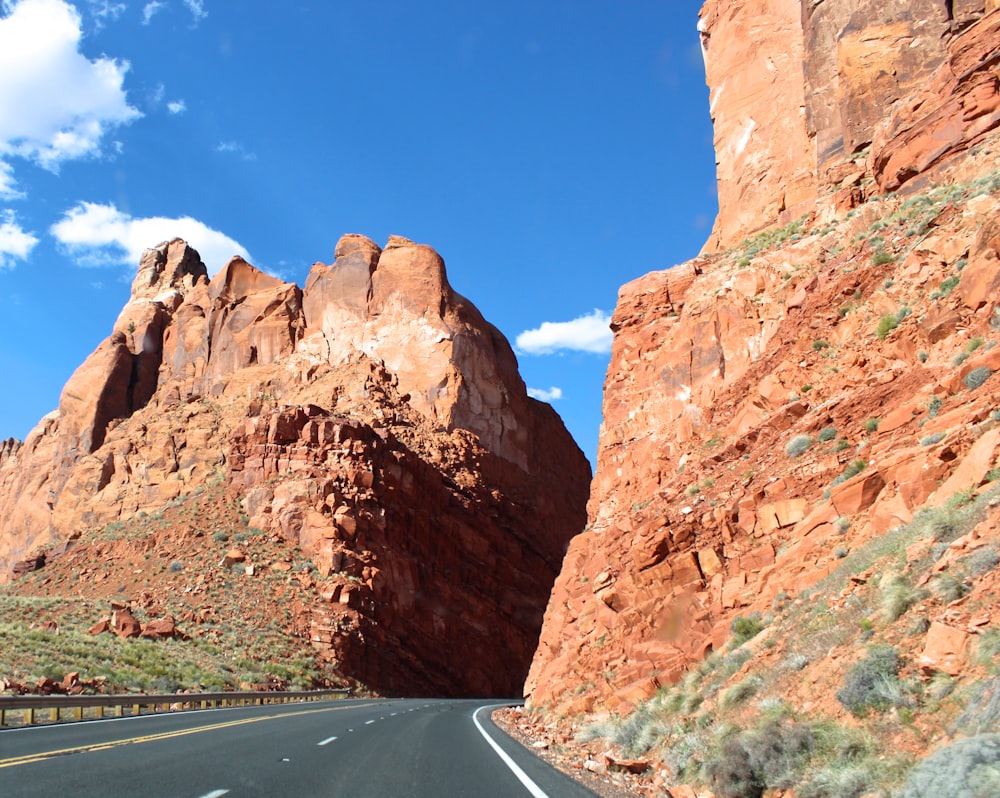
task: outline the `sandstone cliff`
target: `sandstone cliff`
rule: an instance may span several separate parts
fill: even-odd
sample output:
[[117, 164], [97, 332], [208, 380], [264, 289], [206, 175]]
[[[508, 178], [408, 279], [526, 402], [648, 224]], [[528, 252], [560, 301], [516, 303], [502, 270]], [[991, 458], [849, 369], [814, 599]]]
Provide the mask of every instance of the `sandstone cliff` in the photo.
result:
[[[998, 257], [1000, 86], [1000, 12], [993, 3], [864, 3], [767, 0], [727, 3], [707, 0], [700, 25], [715, 125], [720, 212], [706, 252], [688, 263], [645, 275], [622, 287], [612, 324], [615, 336], [604, 396], [604, 419], [585, 532], [573, 539], [547, 610], [541, 641], [525, 689], [530, 704], [572, 718], [589, 711], [629, 712], [727, 643], [733, 621], [804, 597], [850, 553], [957, 495], [976, 497], [997, 477], [1000, 387]], [[995, 605], [995, 583], [989, 579], [972, 585], [972, 599], [960, 609], [928, 604], [924, 617], [970, 635], [972, 616]], [[973, 548], [995, 542], [998, 514], [990, 511], [962, 544]], [[860, 567], [854, 589], [873, 578]]]
[[982, 18], [997, 7], [994, 0], [851, 2], [847, 0], [750, 0], [738, 3], [707, 1], [702, 8], [699, 28], [705, 60], [715, 138], [720, 213], [705, 249], [713, 251], [736, 245], [748, 235], [779, 222], [789, 222], [813, 211], [820, 200], [844, 210], [879, 191], [893, 190], [983, 140], [998, 125], [993, 55], [996, 23]]
[[[503, 336], [449, 286], [442, 259], [430, 248], [393, 236], [384, 251], [365, 237], [350, 235], [338, 242], [333, 265], [315, 264], [303, 291], [234, 258], [210, 281], [197, 253], [178, 239], [145, 252], [129, 300], [110, 335], [71, 377], [55, 410], [19, 445], [5, 442], [0, 453], [0, 572], [8, 579], [13, 565], [44, 550], [54, 574], [61, 559], [89, 572], [110, 555], [122, 557], [108, 583], [184, 604], [172, 582], [149, 576], [136, 580], [128, 546], [108, 548], [99, 530], [125, 523], [149, 544], [138, 551], [205, 545], [190, 536], [205, 518], [187, 520], [179, 533], [142, 520], [183, 505], [221, 481], [252, 539], [276, 541], [309, 560], [311, 573], [299, 581], [296, 633], [307, 634], [332, 673], [380, 690], [450, 694], [509, 694], [520, 687], [534, 648], [544, 605], [568, 538], [582, 527], [590, 467], [550, 406], [528, 398], [512, 351]], [[203, 600], [200, 582], [179, 572], [194, 605], [172, 607], [179, 617]], [[258, 579], [269, 564], [260, 561], [250, 571]]]

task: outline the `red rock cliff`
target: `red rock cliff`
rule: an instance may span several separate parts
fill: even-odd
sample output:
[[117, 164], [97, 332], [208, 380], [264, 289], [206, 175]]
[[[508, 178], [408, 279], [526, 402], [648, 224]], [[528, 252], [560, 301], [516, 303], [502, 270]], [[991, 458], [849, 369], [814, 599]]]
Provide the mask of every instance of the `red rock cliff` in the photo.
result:
[[14, 564], [45, 550], [50, 563], [69, 547], [80, 557], [95, 529], [184, 502], [208, 483], [223, 478], [249, 525], [311, 558], [317, 574], [307, 580], [314, 596], [303, 621], [316, 650], [335, 672], [375, 689], [443, 694], [510, 694], [519, 689], [536, 643], [542, 612], [566, 543], [583, 526], [590, 467], [551, 407], [528, 398], [511, 349], [501, 334], [449, 286], [442, 258], [430, 248], [394, 236], [384, 251], [362, 236], [345, 236], [337, 245], [335, 263], [313, 267], [304, 292], [235, 257], [210, 281], [197, 253], [178, 239], [145, 252], [130, 297], [110, 335], [68, 381], [58, 410], [43, 419], [21, 447], [8, 441], [0, 449], [0, 572], [8, 579]]
[[[701, 29], [716, 128], [720, 213], [707, 250], [725, 249], [623, 285], [612, 321], [615, 337], [604, 393], [604, 418], [586, 531], [573, 540], [553, 593], [525, 692], [531, 704], [571, 716], [591, 710], [627, 711], [726, 642], [735, 616], [769, 609], [777, 594], [796, 596], [835, 567], [834, 549], [865, 542], [962, 490], [977, 490], [996, 463], [1000, 429], [991, 408], [997, 404], [997, 307], [998, 113], [1000, 12], [981, 3], [709, 2], [703, 7]], [[900, 186], [906, 191], [882, 198], [878, 192]]]
[[[992, 39], [979, 20], [997, 5], [991, 0], [858, 2], [846, 0], [749, 0], [737, 3], [708, 0], [702, 8], [699, 28], [711, 94], [710, 109], [714, 125], [720, 213], [705, 249], [716, 250], [734, 245], [759, 229], [794, 220], [823, 206], [855, 204], [861, 196], [892, 189], [969, 146], [997, 124], [989, 56]], [[963, 35], [971, 25], [980, 29], [971, 36]], [[932, 77], [936, 84], [925, 91]]]

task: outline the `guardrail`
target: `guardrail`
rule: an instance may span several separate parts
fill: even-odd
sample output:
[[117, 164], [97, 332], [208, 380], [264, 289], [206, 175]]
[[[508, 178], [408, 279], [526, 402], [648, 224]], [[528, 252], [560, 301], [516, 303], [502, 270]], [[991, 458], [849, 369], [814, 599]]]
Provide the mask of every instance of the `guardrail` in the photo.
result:
[[84, 709], [95, 709], [94, 717], [103, 718], [106, 710], [111, 710], [111, 717], [135, 716], [157, 712], [287, 703], [297, 701], [317, 701], [350, 695], [350, 689], [331, 689], [315, 691], [231, 692], [166, 694], [96, 695], [46, 695], [0, 696], [0, 727], [8, 726], [9, 713], [21, 712], [21, 725], [32, 725], [39, 721], [39, 714], [48, 710], [48, 722], [59, 722], [65, 712], [72, 710], [72, 720], [84, 720]]

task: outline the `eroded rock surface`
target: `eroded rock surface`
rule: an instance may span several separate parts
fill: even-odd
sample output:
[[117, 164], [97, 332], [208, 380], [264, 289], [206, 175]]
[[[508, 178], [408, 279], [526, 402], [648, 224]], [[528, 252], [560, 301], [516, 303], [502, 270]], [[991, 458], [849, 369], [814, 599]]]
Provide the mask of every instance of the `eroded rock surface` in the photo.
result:
[[[550, 406], [528, 398], [512, 350], [500, 333], [448, 285], [443, 260], [433, 249], [393, 236], [384, 250], [361, 236], [347, 235], [338, 243], [333, 265], [316, 264], [303, 291], [235, 257], [210, 281], [197, 253], [178, 239], [145, 252], [129, 300], [112, 331], [67, 383], [58, 410], [42, 420], [23, 445], [6, 441], [0, 451], [0, 562], [4, 579], [35, 566], [35, 556], [84, 558], [96, 530], [175, 507], [220, 478], [251, 528], [312, 560], [315, 575], [295, 574], [306, 597], [294, 622], [336, 674], [378, 690], [443, 694], [511, 694], [520, 688], [535, 645], [545, 602], [568, 538], [584, 526], [590, 467]], [[220, 567], [253, 576], [257, 567], [227, 555]], [[185, 545], [203, 545], [182, 529]], [[267, 569], [281, 574], [281, 561]]]

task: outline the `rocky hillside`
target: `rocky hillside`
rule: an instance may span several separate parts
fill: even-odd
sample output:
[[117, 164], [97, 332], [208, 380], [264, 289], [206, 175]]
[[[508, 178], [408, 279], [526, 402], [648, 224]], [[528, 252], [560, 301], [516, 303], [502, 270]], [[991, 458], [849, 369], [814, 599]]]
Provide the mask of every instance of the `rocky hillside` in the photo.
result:
[[[199, 624], [239, 623], [278, 612], [288, 634], [309, 640], [327, 675], [389, 693], [510, 694], [520, 687], [537, 640], [542, 611], [568, 539], [583, 526], [590, 467], [551, 407], [528, 398], [509, 344], [447, 281], [443, 261], [431, 248], [393, 237], [384, 250], [365, 237], [350, 235], [338, 242], [333, 265], [315, 264], [303, 291], [234, 257], [211, 281], [196, 251], [177, 239], [145, 252], [127, 304], [111, 334], [66, 383], [57, 411], [44, 418], [23, 444], [8, 440], [0, 451], [0, 569], [9, 594], [99, 597], [189, 622], [185, 633], [199, 635]], [[75, 578], [94, 586], [81, 591]]]
[[[990, 2], [707, 1], [700, 26], [715, 125], [720, 212], [705, 252], [687, 263], [640, 277], [619, 290], [598, 460], [585, 532], [573, 539], [547, 609], [542, 638], [525, 688], [530, 707], [542, 718], [563, 720], [544, 732], [549, 744], [564, 744], [581, 731], [618, 745], [592, 768], [640, 753], [661, 787], [692, 784], [734, 797], [805, 783], [806, 761], [835, 763], [826, 722], [867, 734], [854, 765], [883, 773], [836, 790], [818, 775], [800, 795], [855, 796], [900, 779], [914, 760], [971, 728], [963, 713], [1000, 689], [994, 679], [998, 611], [1000, 410], [1000, 226], [1000, 10]], [[866, 703], [845, 689], [859, 667], [872, 683], [877, 668], [897, 692]], [[776, 739], [769, 756], [800, 762], [772, 779], [759, 748]], [[595, 732], [587, 723], [610, 713], [622, 719]], [[801, 745], [780, 742], [792, 722]], [[999, 731], [993, 714], [977, 730]], [[878, 668], [864, 658], [886, 649]]]

